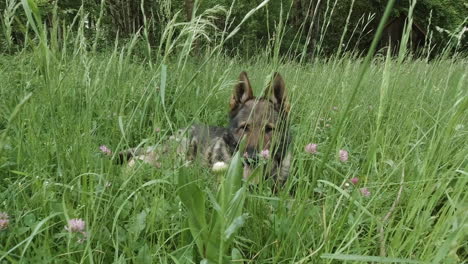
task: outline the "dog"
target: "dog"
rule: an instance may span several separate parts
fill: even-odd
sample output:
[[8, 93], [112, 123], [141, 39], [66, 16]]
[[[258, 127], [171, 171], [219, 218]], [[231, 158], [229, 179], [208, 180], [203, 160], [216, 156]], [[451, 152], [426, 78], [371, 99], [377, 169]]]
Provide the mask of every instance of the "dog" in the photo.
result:
[[274, 73], [270, 83], [261, 97], [255, 97], [248, 77], [246, 72], [241, 72], [229, 101], [229, 127], [219, 127], [203, 125], [194, 125], [186, 129], [180, 130], [169, 139], [175, 143], [175, 147], [169, 147], [168, 144], [143, 148], [132, 148], [119, 153], [120, 162], [128, 161], [129, 166], [134, 166], [136, 160], [140, 160], [160, 168], [160, 157], [175, 148], [177, 153], [185, 156], [187, 160], [192, 161], [199, 158], [205, 166], [211, 167], [218, 162], [228, 163], [239, 148], [240, 143], [245, 137], [245, 151], [243, 155], [243, 178], [248, 179], [252, 174], [253, 170], [262, 164], [261, 159], [267, 159], [271, 161], [265, 176], [271, 178], [277, 183], [284, 184], [289, 175], [292, 157], [290, 149], [291, 139], [288, 125], [289, 105], [287, 101], [285, 83], [280, 73]]

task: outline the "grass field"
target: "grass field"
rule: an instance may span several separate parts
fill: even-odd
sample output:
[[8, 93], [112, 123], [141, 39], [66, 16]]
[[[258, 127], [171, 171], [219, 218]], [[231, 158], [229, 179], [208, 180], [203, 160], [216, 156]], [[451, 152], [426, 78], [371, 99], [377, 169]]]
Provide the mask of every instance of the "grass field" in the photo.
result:
[[[209, 263], [221, 262], [246, 263], [467, 263], [468, 255], [468, 147], [468, 59], [446, 56], [431, 60], [375, 57], [367, 68], [364, 58], [347, 55], [300, 64], [278, 56], [258, 55], [249, 59], [226, 57], [215, 49], [206, 49], [206, 56], [190, 56], [193, 42], [170, 44], [154, 52], [137, 38], [125, 43], [117, 43], [113, 50], [98, 52], [79, 34], [58, 47], [39, 31], [34, 44], [15, 54], [0, 56], [0, 263]], [[270, 74], [278, 70], [285, 80], [291, 107], [290, 123], [293, 136], [294, 159], [291, 174], [284, 188], [277, 193], [271, 191], [269, 181], [252, 189], [239, 181], [236, 158], [227, 174], [216, 174], [196, 164], [186, 168], [174, 154], [163, 158], [161, 168], [156, 169], [143, 164], [132, 169], [115, 164], [99, 150], [103, 144], [116, 151], [142, 144], [160, 144], [175, 131], [195, 122], [226, 126], [229, 96], [241, 70], [247, 71], [257, 96], [265, 88]], [[310, 143], [317, 144], [318, 153], [312, 154], [304, 149]], [[347, 162], [339, 158], [340, 149], [349, 152]]]
[[[167, 63], [165, 88], [161, 81], [161, 67], [133, 60], [122, 52], [104, 54], [72, 56], [56, 60], [45, 77], [32, 53], [1, 57], [1, 128], [5, 136], [1, 153], [1, 210], [9, 215], [9, 226], [0, 232], [2, 260], [8, 262], [63, 262], [108, 263], [112, 261], [142, 263], [186, 263], [200, 258], [188, 229], [187, 212], [177, 193], [180, 167], [168, 156], [159, 170], [143, 166], [131, 171], [116, 165], [99, 153], [99, 146], [105, 144], [115, 151], [144, 142], [158, 143], [176, 130], [194, 121], [226, 126], [228, 99], [239, 71], [247, 70], [257, 94], [263, 89], [267, 74], [275, 70], [267, 60], [259, 58], [248, 61], [218, 58], [203, 65], [192, 59], [183, 67], [174, 62]], [[284, 62], [275, 68], [284, 75], [292, 106], [291, 125], [294, 135], [294, 167], [285, 189], [276, 195], [271, 193], [267, 186], [246, 193], [243, 211], [247, 215], [232, 244], [241, 254], [243, 259], [252, 263], [332, 263], [339, 259], [349, 259], [349, 263], [371, 261], [384, 250], [388, 257], [375, 260], [406, 263], [410, 260], [435, 263], [461, 263], [466, 260], [467, 196], [467, 60], [442, 59], [431, 62], [417, 61], [399, 63], [392, 60], [373, 63], [365, 76], [335, 144], [330, 139], [347, 103], [361, 63], [359, 59], [344, 58], [303, 65]], [[217, 190], [216, 178], [210, 170], [194, 167], [200, 189], [207, 192]], [[86, 223], [86, 239], [81, 241], [81, 234], [69, 234], [64, 228], [69, 218], [82, 218]], [[313, 155], [303, 151], [307, 143], [318, 143], [318, 154]], [[321, 172], [320, 167], [325, 149], [331, 145], [332, 153]], [[339, 148], [349, 151], [349, 161], [341, 162], [337, 156]], [[21, 105], [14, 119], [8, 122], [16, 106], [30, 94], [28, 100]], [[353, 177], [360, 178], [356, 186], [346, 182]], [[361, 195], [359, 188], [368, 188], [370, 196]], [[206, 199], [207, 215], [214, 205]], [[164, 109], [161, 101], [164, 88]]]

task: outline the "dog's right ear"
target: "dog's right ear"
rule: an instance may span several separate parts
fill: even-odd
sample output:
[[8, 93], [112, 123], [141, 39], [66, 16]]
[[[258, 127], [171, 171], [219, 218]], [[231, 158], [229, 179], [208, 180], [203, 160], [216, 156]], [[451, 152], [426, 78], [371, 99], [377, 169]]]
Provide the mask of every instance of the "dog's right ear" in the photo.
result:
[[242, 73], [241, 71], [239, 78], [239, 82], [235, 85], [233, 93], [230, 100], [230, 108], [231, 112], [235, 111], [240, 106], [249, 100], [254, 98], [252, 88], [246, 72], [244, 70]]

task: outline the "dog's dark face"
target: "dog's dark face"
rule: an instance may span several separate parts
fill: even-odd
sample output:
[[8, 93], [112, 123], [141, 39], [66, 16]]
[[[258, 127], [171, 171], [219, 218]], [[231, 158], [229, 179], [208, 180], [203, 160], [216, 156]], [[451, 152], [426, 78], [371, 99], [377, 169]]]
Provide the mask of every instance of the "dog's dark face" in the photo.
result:
[[[235, 87], [230, 102], [230, 124], [229, 131], [233, 141], [239, 143], [245, 135], [246, 139], [246, 154], [248, 161], [245, 165], [244, 170], [245, 174], [249, 174], [251, 166], [255, 165], [262, 150], [268, 150], [271, 152], [275, 141], [279, 143], [284, 140], [286, 132], [284, 125], [286, 123], [288, 111], [288, 106], [286, 101], [285, 84], [280, 74], [275, 73], [273, 79], [262, 97], [257, 98], [253, 95], [253, 91], [246, 73], [241, 72], [238, 83]], [[279, 151], [275, 158], [281, 159]]]

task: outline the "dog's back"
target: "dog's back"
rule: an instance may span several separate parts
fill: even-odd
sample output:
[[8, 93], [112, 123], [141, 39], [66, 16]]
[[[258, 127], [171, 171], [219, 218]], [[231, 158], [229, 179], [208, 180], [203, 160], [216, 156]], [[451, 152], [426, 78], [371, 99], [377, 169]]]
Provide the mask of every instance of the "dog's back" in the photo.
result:
[[229, 162], [235, 149], [235, 145], [230, 143], [229, 136], [229, 129], [221, 127], [211, 126], [202, 124], [192, 125], [189, 134], [190, 142], [188, 148], [188, 158], [192, 160], [196, 159], [197, 157], [201, 158], [202, 162], [206, 165], [211, 167], [215, 163], [220, 161]]

